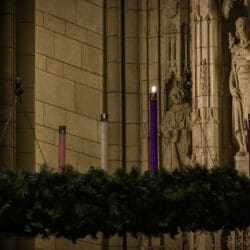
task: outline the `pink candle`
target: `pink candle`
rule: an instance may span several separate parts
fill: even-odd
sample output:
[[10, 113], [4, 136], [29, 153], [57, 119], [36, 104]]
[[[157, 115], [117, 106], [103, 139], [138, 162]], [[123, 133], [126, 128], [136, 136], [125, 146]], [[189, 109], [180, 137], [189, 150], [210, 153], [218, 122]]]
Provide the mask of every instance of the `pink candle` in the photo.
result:
[[59, 164], [59, 170], [63, 170], [65, 166], [65, 153], [66, 137], [66, 126], [59, 126], [59, 162], [58, 160]]

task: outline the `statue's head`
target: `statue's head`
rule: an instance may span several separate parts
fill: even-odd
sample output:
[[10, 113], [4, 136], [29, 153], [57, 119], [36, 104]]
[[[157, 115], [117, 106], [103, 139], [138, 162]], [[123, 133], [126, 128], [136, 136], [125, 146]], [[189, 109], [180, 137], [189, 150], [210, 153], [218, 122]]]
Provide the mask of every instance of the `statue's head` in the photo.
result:
[[184, 90], [182, 88], [178, 87], [173, 87], [171, 91], [170, 92], [169, 96], [170, 100], [173, 104], [179, 104], [183, 102], [185, 95]]
[[236, 37], [240, 39], [247, 39], [247, 40], [249, 39], [250, 29], [250, 23], [248, 19], [249, 18], [244, 17], [240, 17], [236, 20], [235, 24], [236, 28]]

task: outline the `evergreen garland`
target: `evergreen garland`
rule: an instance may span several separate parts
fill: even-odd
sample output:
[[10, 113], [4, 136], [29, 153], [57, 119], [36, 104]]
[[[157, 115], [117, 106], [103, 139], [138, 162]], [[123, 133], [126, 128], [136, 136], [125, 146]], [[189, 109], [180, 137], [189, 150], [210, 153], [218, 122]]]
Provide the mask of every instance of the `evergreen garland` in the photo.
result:
[[95, 237], [98, 232], [102, 232], [107, 238], [115, 234], [123, 235], [128, 232], [135, 236], [139, 233], [147, 235], [158, 235], [162, 233], [167, 233], [174, 235], [181, 231], [187, 232], [201, 230], [213, 232], [222, 228], [226, 230], [243, 229], [250, 226], [250, 180], [245, 176], [238, 173], [235, 169], [222, 167], [209, 170], [202, 167], [196, 167], [170, 173], [160, 169], [157, 173], [146, 172], [142, 174], [135, 168], [128, 173], [120, 168], [114, 175], [109, 175], [103, 171], [91, 168], [86, 174], [82, 174], [68, 167], [60, 173], [51, 170], [46, 167], [42, 168], [40, 172], [26, 172], [0, 171], [0, 234], [9, 236], [13, 235], [28, 236], [41, 235], [45, 237], [51, 235], [68, 238], [74, 241], [87, 235]]

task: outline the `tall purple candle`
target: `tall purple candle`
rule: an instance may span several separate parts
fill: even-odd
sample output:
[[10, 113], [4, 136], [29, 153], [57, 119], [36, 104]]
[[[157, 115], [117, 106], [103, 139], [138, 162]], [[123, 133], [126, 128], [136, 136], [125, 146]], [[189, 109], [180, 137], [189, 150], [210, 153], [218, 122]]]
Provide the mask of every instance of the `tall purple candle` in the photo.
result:
[[150, 122], [149, 126], [150, 130], [150, 171], [153, 172], [157, 170], [158, 159], [157, 146], [157, 94], [155, 93], [156, 89], [155, 85], [153, 88], [152, 86], [152, 92], [154, 93], [150, 93]]
[[250, 114], [248, 114], [248, 123], [247, 138], [247, 147], [248, 151], [249, 163], [249, 174], [250, 172]]

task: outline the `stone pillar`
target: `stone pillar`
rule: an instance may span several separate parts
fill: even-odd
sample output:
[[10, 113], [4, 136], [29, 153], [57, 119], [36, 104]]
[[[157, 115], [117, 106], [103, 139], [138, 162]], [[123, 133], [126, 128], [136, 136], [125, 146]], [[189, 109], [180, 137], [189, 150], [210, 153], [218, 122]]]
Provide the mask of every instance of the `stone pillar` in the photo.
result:
[[[192, 0], [192, 15], [191, 19], [192, 33], [192, 93], [193, 115], [193, 127], [192, 131], [193, 143], [193, 156], [197, 163], [201, 164], [209, 168], [219, 166], [222, 162], [222, 106], [223, 108], [221, 91], [222, 83], [221, 79], [222, 57], [222, 43], [221, 39], [222, 35], [221, 20], [221, 7], [219, 1], [209, 0]], [[220, 249], [220, 233], [212, 234], [202, 233], [199, 237], [199, 245], [197, 249], [206, 249], [208, 250], [216, 248]]]
[[[10, 169], [14, 169], [15, 167], [15, 102], [14, 86], [15, 72], [15, 56], [16, 52], [15, 35], [15, 0], [4, 0], [0, 2], [0, 13], [1, 25], [0, 29], [1, 31], [2, 37], [0, 41], [0, 50], [1, 54], [0, 61], [0, 82], [1, 80], [0, 89], [0, 117], [1, 121], [0, 126], [0, 166]], [[9, 121], [8, 126], [7, 123], [8, 119]]]
[[193, 148], [193, 152], [198, 163], [211, 167], [219, 165], [221, 161], [221, 153], [220, 149], [221, 145], [220, 135], [221, 129], [221, 120], [220, 116], [221, 110], [220, 82], [221, 50], [220, 7], [217, 1], [209, 0], [204, 1], [193, 1], [192, 6], [193, 6], [192, 27], [192, 68], [193, 88], [192, 95], [194, 112], [193, 123]]
[[149, 149], [148, 145], [149, 141], [148, 130], [148, 124], [149, 118], [148, 114], [149, 108], [148, 104], [149, 102], [149, 67], [148, 63], [149, 59], [148, 51], [149, 43], [148, 37], [149, 35], [149, 17], [148, 19], [149, 14], [148, 5], [149, 5], [147, 0], [142, 0], [144, 1], [140, 1], [139, 10], [139, 36], [140, 56], [139, 60], [140, 64], [140, 105], [141, 109], [140, 116], [140, 133], [141, 155], [140, 153], [141, 168], [144, 170], [148, 170], [149, 154]]
[[128, 1], [124, 0], [125, 6], [125, 61], [125, 103], [123, 104], [125, 107], [125, 116], [126, 138], [126, 145], [124, 145], [126, 149], [126, 168], [128, 172], [131, 167], [140, 165], [140, 127], [139, 123], [140, 107], [140, 103], [139, 92], [140, 88], [139, 79], [139, 56], [140, 52], [139, 41], [139, 31], [138, 33], [139, 25], [139, 0]]
[[[137, 0], [131, 1], [121, 0], [111, 1], [107, 0], [107, 10], [106, 14], [107, 20], [106, 34], [107, 38], [107, 111], [109, 118], [109, 172], [113, 172], [119, 167], [125, 167], [128, 172], [132, 166], [139, 166], [140, 162], [139, 117], [139, 106], [140, 102], [139, 93], [139, 52], [138, 29], [139, 13]], [[128, 248], [138, 246], [138, 240], [134, 239], [128, 234], [125, 238], [114, 236], [109, 239], [109, 244], [110, 248], [115, 246], [119, 248], [126, 242]]]
[[107, 21], [106, 33], [107, 49], [107, 105], [109, 117], [109, 170], [112, 171], [117, 167], [122, 166], [121, 155], [122, 148], [121, 133], [121, 96], [121, 85], [120, 87], [121, 79], [120, 56], [121, 50], [120, 45], [121, 41], [120, 34], [120, 1], [107, 1], [106, 19]]

